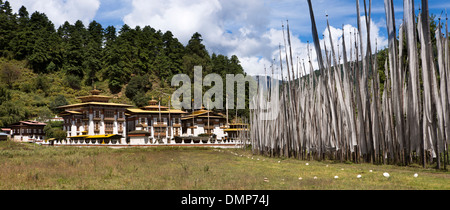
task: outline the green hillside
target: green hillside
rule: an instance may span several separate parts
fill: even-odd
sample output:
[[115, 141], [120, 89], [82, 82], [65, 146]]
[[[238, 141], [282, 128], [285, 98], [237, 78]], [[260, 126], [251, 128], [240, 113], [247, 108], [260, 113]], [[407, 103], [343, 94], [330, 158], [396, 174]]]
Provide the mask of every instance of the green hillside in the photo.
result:
[[202, 35], [196, 32], [185, 47], [170, 31], [163, 32], [149, 26], [132, 28], [127, 25], [117, 28], [110, 26], [105, 27], [93, 20], [87, 27], [80, 20], [71, 25], [68, 21], [57, 28], [44, 13], [35, 12], [30, 15], [25, 7], [21, 7], [18, 13], [13, 13], [9, 1], [0, 2], [0, 127], [4, 127], [20, 120], [33, 119], [43, 120], [52, 117], [59, 112], [56, 107], [67, 104], [78, 102], [76, 97], [89, 94], [94, 86], [105, 95], [114, 96], [113, 102], [133, 104], [137, 106], [145, 105], [151, 97], [161, 98], [163, 104], [168, 104], [168, 96], [161, 93], [172, 93], [175, 89], [169, 86], [172, 76], [183, 72], [193, 78], [193, 67], [197, 65], [203, 66], [204, 75], [214, 72], [225, 77], [226, 74], [245, 74], [237, 56], [229, 57], [208, 52], [202, 41]]

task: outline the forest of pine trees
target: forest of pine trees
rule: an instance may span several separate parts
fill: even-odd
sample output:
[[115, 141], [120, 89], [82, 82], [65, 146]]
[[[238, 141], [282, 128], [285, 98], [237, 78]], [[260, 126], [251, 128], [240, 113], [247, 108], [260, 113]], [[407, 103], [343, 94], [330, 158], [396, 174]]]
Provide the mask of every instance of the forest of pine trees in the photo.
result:
[[[0, 63], [2, 83], [0, 87], [0, 126], [6, 126], [19, 120], [30, 118], [42, 118], [57, 114], [56, 106], [71, 102], [76, 102], [75, 97], [84, 94], [96, 84], [105, 92], [118, 97], [120, 101], [131, 102], [137, 106], [144, 105], [151, 97], [147, 92], [152, 90], [152, 81], [158, 81], [158, 86], [163, 89], [169, 85], [173, 75], [183, 73], [193, 77], [193, 67], [197, 65], [203, 66], [204, 75], [214, 72], [225, 77], [226, 74], [245, 74], [237, 56], [229, 57], [208, 52], [202, 42], [202, 35], [196, 32], [185, 47], [170, 31], [163, 32], [149, 26], [132, 28], [126, 24], [119, 28], [112, 26], [103, 26], [94, 20], [86, 26], [82, 21], [77, 21], [73, 24], [66, 22], [57, 28], [44, 13], [36, 12], [30, 14], [23, 5], [17, 13], [13, 12], [9, 2], [0, 0]], [[57, 87], [63, 85], [64, 89]]]

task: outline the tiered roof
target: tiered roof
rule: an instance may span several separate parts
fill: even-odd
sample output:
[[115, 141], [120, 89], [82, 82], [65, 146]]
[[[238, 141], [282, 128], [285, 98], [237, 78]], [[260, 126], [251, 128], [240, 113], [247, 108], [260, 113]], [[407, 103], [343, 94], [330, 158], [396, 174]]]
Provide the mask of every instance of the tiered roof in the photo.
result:
[[[115, 103], [110, 103], [109, 100], [113, 98], [109, 96], [100, 95], [101, 91], [96, 89], [95, 89], [91, 91], [91, 95], [87, 96], [78, 97], [77, 99], [79, 99], [82, 101], [81, 103], [63, 106], [57, 107], [63, 109], [79, 107], [89, 105], [111, 106], [122, 107], [132, 107], [132, 105]], [[68, 113], [65, 114], [82, 114], [72, 111], [64, 111]]]
[[175, 109], [169, 109], [169, 107], [164, 106], [160, 106], [156, 100], [153, 99], [148, 102], [149, 105], [141, 108], [131, 108], [127, 109], [128, 111], [129, 112], [135, 114], [160, 114], [158, 113], [165, 114], [187, 114], [184, 111]]
[[[183, 117], [182, 120], [186, 120], [194, 118], [217, 118], [222, 119], [226, 118], [226, 116], [220, 113], [216, 113], [212, 111], [208, 110], [205, 110], [205, 109], [203, 106], [201, 110], [198, 110], [192, 112], [192, 113]], [[209, 117], [208, 115], [209, 112]]]

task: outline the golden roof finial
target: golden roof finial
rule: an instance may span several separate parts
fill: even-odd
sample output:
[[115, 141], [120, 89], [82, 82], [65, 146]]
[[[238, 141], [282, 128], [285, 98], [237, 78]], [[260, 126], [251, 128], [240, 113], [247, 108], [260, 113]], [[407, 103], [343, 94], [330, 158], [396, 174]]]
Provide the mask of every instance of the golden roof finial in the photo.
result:
[[154, 100], [154, 96], [152, 96], [152, 98], [149, 102], [148, 101], [149, 105], [154, 106], [156, 105], [158, 101]]
[[96, 89], [96, 84], [94, 84], [94, 88], [91, 92], [92, 95], [98, 95], [102, 92], [101, 91]]

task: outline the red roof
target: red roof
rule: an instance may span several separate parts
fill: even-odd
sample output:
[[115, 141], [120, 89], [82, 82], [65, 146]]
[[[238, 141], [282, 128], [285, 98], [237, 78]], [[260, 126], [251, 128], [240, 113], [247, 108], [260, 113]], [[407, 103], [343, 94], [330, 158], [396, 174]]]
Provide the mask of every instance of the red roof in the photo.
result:
[[30, 120], [28, 121], [21, 121], [17, 123], [13, 124], [14, 125], [18, 125], [22, 124], [36, 126], [44, 126], [48, 125], [46, 123], [42, 123], [37, 121]]
[[48, 124], [44, 123], [43, 123], [36, 121], [22, 121], [23, 123], [31, 125], [44, 125], [44, 126]]

